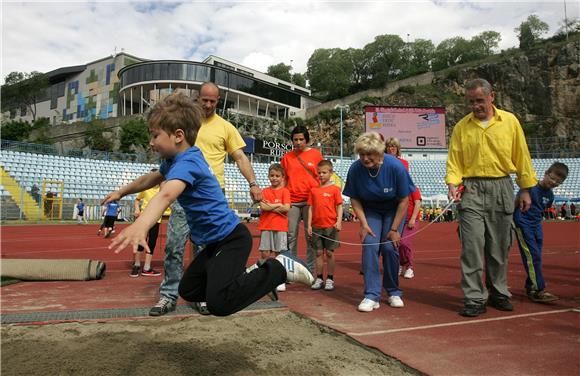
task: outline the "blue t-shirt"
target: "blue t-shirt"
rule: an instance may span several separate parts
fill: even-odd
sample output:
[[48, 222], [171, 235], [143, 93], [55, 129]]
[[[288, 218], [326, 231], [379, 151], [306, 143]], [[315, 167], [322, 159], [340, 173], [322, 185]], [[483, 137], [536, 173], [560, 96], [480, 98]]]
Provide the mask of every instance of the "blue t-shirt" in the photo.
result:
[[112, 216], [117, 217], [118, 213], [119, 204], [117, 201], [113, 201], [107, 204], [106, 214], [104, 215], [108, 216]]
[[360, 160], [355, 161], [349, 169], [343, 194], [360, 201], [364, 208], [380, 212], [385, 212], [393, 209], [397, 207], [399, 200], [408, 196], [415, 191], [415, 186], [410, 176], [401, 162], [397, 158], [385, 153], [383, 163], [379, 169], [367, 169]]
[[[514, 222], [518, 227], [527, 226], [533, 226], [541, 223], [545, 209], [551, 207], [554, 200], [554, 196], [553, 192], [550, 188], [546, 189], [542, 188], [539, 183], [536, 186], [532, 187], [529, 191], [531, 198], [531, 208], [524, 214], [517, 206], [514, 211]], [[519, 197], [521, 193], [521, 189], [517, 195]]]
[[213, 243], [221, 240], [231, 233], [239, 223], [239, 218], [229, 207], [219, 184], [215, 176], [203, 156], [199, 148], [194, 146], [170, 159], [162, 162], [159, 170], [166, 180], [178, 179], [186, 183], [186, 187], [177, 200], [184, 210], [190, 230], [190, 236], [195, 244], [200, 245]]
[[85, 204], [82, 202], [81, 202], [77, 204], [77, 208], [79, 213], [80, 213], [84, 211]]

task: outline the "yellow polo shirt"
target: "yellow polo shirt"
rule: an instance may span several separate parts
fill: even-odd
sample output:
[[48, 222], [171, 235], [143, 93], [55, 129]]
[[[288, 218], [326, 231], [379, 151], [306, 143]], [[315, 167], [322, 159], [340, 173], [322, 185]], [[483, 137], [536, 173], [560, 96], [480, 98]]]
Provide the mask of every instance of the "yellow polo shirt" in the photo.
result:
[[507, 176], [511, 173], [516, 173], [516, 182], [520, 188], [528, 188], [537, 184], [536, 174], [531, 163], [531, 159], [523, 131], [519, 122], [513, 114], [494, 107], [494, 115], [487, 126], [483, 126], [472, 112], [459, 121], [454, 128], [450, 142], [447, 163], [447, 173], [445, 179], [447, 184], [459, 185], [464, 178], [479, 177], [502, 177]]
[[233, 152], [246, 146], [245, 142], [236, 128], [229, 122], [225, 120], [215, 113], [210, 117], [203, 120], [200, 130], [199, 130], [195, 146], [197, 146], [201, 151], [221, 186], [224, 189], [224, 169], [225, 157]]
[[[136, 198], [136, 199], [140, 201], [141, 212], [142, 211], [146, 208], [150, 200], [159, 192], [160, 188], [159, 186], [155, 186], [145, 191], [139, 192]], [[170, 216], [171, 214], [171, 209], [168, 207], [163, 214], [163, 216]], [[160, 223], [161, 221], [161, 217], [158, 221]]]

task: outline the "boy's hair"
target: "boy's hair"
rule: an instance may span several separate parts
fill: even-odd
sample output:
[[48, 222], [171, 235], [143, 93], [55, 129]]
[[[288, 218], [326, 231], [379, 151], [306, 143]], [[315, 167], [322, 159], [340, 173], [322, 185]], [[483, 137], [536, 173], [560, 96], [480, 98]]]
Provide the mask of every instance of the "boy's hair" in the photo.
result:
[[322, 160], [318, 163], [317, 167], [321, 167], [328, 166], [332, 172], [333, 168], [333, 165], [331, 161], [329, 160]]
[[273, 163], [269, 166], [268, 170], [268, 174], [272, 171], [276, 171], [281, 173], [283, 177], [284, 175], [285, 177], [285, 173], [283, 168], [280, 163]]
[[293, 140], [294, 135], [299, 134], [303, 134], [306, 142], [308, 143], [310, 140], [310, 136], [308, 130], [305, 126], [299, 125], [298, 124], [291, 132], [291, 140]]
[[174, 93], [160, 101], [151, 109], [147, 116], [149, 126], [161, 129], [169, 134], [173, 134], [179, 129], [183, 130], [186, 139], [190, 146], [194, 145], [200, 128], [203, 116], [202, 110], [198, 104], [190, 98], [181, 93]]
[[548, 169], [545, 173], [553, 173], [557, 176], [563, 180], [567, 178], [569, 171], [568, 167], [564, 163], [558, 162], [554, 162]]

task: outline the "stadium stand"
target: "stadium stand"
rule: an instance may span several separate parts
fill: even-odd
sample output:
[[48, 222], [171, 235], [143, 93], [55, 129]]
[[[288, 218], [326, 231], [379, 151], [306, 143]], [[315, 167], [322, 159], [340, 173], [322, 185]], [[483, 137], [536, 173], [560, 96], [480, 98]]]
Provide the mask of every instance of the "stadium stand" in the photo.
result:
[[[102, 160], [41, 154], [8, 150], [2, 150], [0, 164], [6, 173], [4, 180], [11, 178], [20, 186], [21, 191], [31, 195], [32, 186], [42, 187], [43, 182], [50, 181], [63, 182], [63, 205], [72, 208], [76, 199], [80, 196], [94, 206], [107, 194], [157, 166], [157, 164]], [[424, 199], [446, 196], [447, 190], [444, 182], [445, 170], [445, 160], [410, 160], [410, 173], [415, 183], [421, 187]], [[225, 191], [230, 205], [241, 213], [250, 209], [251, 203], [246, 181], [234, 163], [225, 163]], [[570, 167], [570, 175], [564, 184], [554, 190], [557, 201], [580, 200], [580, 158], [559, 158]], [[269, 186], [268, 175], [269, 162], [253, 162], [253, 166], [259, 184], [263, 187]], [[11, 206], [10, 199], [17, 205], [23, 201], [21, 197], [14, 197], [6, 188], [3, 180], [0, 184], [0, 194], [3, 205]], [[336, 173], [344, 180], [353, 161], [349, 159], [340, 160], [333, 159]], [[533, 163], [539, 178], [555, 159], [533, 159]], [[134, 195], [123, 200], [129, 211]], [[518, 188], [514, 184], [514, 192]], [[65, 218], [71, 218], [66, 213]]]

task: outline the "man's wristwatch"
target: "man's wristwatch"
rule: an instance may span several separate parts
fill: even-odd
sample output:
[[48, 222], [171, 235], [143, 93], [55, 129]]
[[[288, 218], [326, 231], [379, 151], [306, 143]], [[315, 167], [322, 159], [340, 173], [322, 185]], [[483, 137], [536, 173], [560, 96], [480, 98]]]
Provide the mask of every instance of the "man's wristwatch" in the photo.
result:
[[255, 187], [259, 187], [258, 183], [255, 181], [253, 181], [249, 183], [249, 186], [250, 188]]

